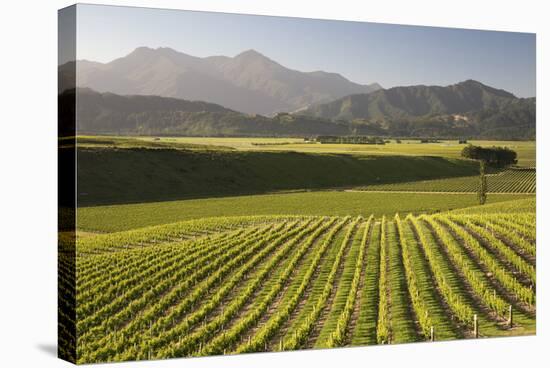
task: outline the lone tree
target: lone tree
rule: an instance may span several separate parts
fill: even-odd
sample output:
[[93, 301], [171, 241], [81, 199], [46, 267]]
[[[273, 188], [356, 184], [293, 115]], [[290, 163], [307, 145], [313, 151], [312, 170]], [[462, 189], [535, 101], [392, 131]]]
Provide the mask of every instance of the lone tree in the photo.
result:
[[464, 147], [461, 153], [463, 157], [476, 160], [482, 161], [489, 166], [501, 168], [517, 163], [517, 153], [514, 151], [506, 147], [487, 147], [476, 146], [469, 144], [468, 146]]
[[486, 165], [501, 168], [517, 163], [517, 153], [514, 151], [506, 147], [496, 147], [486, 148], [469, 144], [469, 145], [464, 148], [461, 153], [463, 157], [471, 159], [478, 160], [480, 165], [480, 184], [478, 194], [479, 204], [481, 205], [485, 204], [487, 197]]

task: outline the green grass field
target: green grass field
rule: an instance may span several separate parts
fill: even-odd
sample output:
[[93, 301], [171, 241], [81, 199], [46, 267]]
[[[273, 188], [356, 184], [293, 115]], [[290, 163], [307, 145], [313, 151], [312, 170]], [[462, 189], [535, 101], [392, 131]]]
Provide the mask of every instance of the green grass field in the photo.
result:
[[293, 190], [338, 188], [365, 185], [472, 175], [476, 173], [478, 167], [474, 162], [449, 158], [421, 156], [362, 156], [346, 154], [320, 153], [207, 150], [183, 149], [174, 149], [143, 147], [122, 147], [99, 146], [78, 148], [78, 201], [80, 206], [87, 206], [105, 204], [154, 202], [191, 198], [204, 198], [248, 194], [258, 194]]
[[[438, 143], [421, 143], [417, 140], [402, 140], [402, 143], [395, 143], [394, 139], [390, 139], [390, 143], [383, 145], [332, 144], [305, 143], [301, 138], [227, 138], [196, 137], [162, 137], [159, 142], [167, 142], [230, 147], [237, 150], [284, 151], [292, 151], [308, 153], [341, 153], [365, 155], [388, 155], [421, 156], [434, 156], [454, 158], [460, 158], [460, 153], [465, 144], [460, 144], [455, 140], [443, 140]], [[488, 147], [495, 146], [506, 146], [518, 153], [518, 162], [520, 166], [532, 167], [536, 166], [536, 143], [532, 141], [478, 141], [472, 140], [467, 143]], [[154, 141], [155, 138], [143, 137], [135, 137], [144, 141]]]
[[[109, 232], [127, 230], [146, 226], [157, 225], [193, 219], [224, 216], [279, 215], [362, 216], [373, 214], [378, 217], [384, 215], [390, 216], [396, 213], [431, 213], [472, 206], [477, 203], [477, 196], [473, 194], [437, 194], [415, 193], [382, 193], [327, 191], [227, 197], [121, 205], [84, 207], [78, 209], [78, 228], [87, 231]], [[523, 198], [517, 195], [488, 195], [488, 203]]]

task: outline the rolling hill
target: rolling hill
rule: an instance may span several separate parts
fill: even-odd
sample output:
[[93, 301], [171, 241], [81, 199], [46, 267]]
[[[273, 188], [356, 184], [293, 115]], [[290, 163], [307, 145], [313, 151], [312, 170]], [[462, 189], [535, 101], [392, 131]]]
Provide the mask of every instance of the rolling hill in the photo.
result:
[[[357, 132], [349, 123], [340, 123], [304, 116], [295, 116], [288, 114], [280, 114], [271, 118], [259, 115], [248, 115], [225, 108], [219, 105], [198, 101], [190, 101], [165, 97], [133, 95], [125, 96], [109, 93], [99, 93], [90, 89], [66, 90], [58, 96], [60, 107], [73, 106], [76, 92], [78, 102], [77, 107], [77, 129], [79, 134], [151, 135], [200, 136], [262, 136], [266, 137], [287, 136], [346, 135], [356, 132], [363, 134], [379, 134], [366, 126]], [[60, 109], [60, 127], [70, 126], [75, 113], [73, 109]]]
[[490, 87], [472, 79], [452, 85], [446, 86], [409, 86], [378, 90], [371, 93], [353, 94], [331, 102], [317, 105], [300, 112], [300, 114], [324, 119], [352, 121], [361, 124], [382, 128], [391, 135], [408, 136], [443, 136], [458, 135], [507, 139], [530, 138], [535, 136], [536, 98], [518, 98], [506, 91]]
[[[406, 137], [460, 137], [498, 139], [532, 139], [535, 135], [535, 99], [527, 99], [507, 98], [504, 93], [493, 101], [487, 99], [481, 109], [460, 114], [439, 114], [434, 112], [419, 116], [404, 113], [369, 119], [333, 120], [323, 114], [312, 115], [280, 113], [272, 117], [252, 114], [244, 114], [216, 104], [156, 96], [132, 95], [123, 96], [112, 93], [101, 93], [85, 88], [77, 90], [77, 127], [79, 134], [155, 135], [196, 136], [257, 136], [274, 137], [281, 136], [308, 137], [322, 135], [344, 136], [349, 135], [360, 135]], [[75, 90], [67, 90], [59, 95], [60, 106], [74, 106]], [[69, 126], [74, 113], [72, 108], [67, 109], [63, 108], [60, 112], [60, 124]], [[358, 103], [357, 109], [362, 108], [362, 104]], [[384, 111], [397, 111], [389, 109], [392, 105]], [[457, 111], [448, 109], [444, 111]]]

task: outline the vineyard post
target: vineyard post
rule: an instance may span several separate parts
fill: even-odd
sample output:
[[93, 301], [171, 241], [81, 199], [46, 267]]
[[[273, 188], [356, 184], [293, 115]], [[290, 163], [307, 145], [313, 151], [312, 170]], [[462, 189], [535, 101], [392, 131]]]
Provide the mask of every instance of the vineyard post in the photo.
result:
[[283, 351], [283, 340], [284, 339], [280, 338], [279, 345], [279, 351]]
[[433, 342], [435, 341], [434, 327], [432, 326], [431, 325], [430, 332], [430, 341]]
[[477, 338], [479, 337], [478, 320], [477, 314], [474, 314], [473, 320], [474, 326], [474, 337]]
[[508, 314], [508, 324], [511, 329], [513, 326], [513, 312], [512, 305], [509, 305]]

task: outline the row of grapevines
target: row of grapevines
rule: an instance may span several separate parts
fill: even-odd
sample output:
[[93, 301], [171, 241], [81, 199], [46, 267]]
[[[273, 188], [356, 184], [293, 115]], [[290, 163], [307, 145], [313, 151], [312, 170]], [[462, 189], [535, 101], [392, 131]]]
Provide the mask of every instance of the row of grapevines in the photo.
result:
[[386, 237], [388, 245], [388, 275], [390, 296], [389, 294], [390, 303], [389, 303], [391, 322], [391, 338], [390, 343], [401, 343], [418, 341], [419, 337], [415, 322], [414, 312], [411, 307], [412, 303], [407, 292], [406, 276], [403, 264], [395, 221], [388, 221], [387, 233]]
[[[173, 346], [169, 346], [157, 352], [157, 357], [174, 357], [193, 353], [204, 344], [219, 330], [223, 329], [223, 325], [230, 321], [260, 286], [262, 281], [271, 273], [276, 264], [274, 263], [262, 271], [261, 276], [254, 278], [252, 287], [248, 287], [244, 295], [241, 295], [226, 308], [221, 315], [216, 316], [212, 321], [198, 329], [193, 333], [183, 338]], [[295, 249], [295, 245], [308, 233], [315, 230], [306, 243], [309, 247], [312, 243], [311, 239], [315, 238], [333, 224], [336, 219], [333, 219], [319, 228], [320, 223], [316, 223], [309, 231], [301, 234], [293, 241], [288, 243], [278, 257], [277, 262], [291, 250]], [[211, 348], [215, 351], [220, 347], [224, 349], [225, 345], [236, 341], [242, 331], [239, 325], [225, 338], [223, 337], [214, 339], [208, 348], [205, 346], [206, 355]], [[246, 321], [247, 326], [251, 321]], [[255, 318], [259, 318], [256, 314]]]
[[[428, 236], [428, 231], [414, 215], [408, 215], [406, 220], [410, 221], [414, 228], [420, 241], [420, 244], [429, 263], [438, 287], [454, 314], [459, 320], [466, 324], [471, 324], [474, 313], [472, 309], [453, 288], [445, 276], [445, 272], [448, 266], [444, 262], [438, 255], [437, 246], [432, 238]], [[451, 240], [442, 232], [438, 234], [443, 242]], [[451, 256], [454, 254], [457, 260], [461, 259], [458, 252], [451, 253], [451, 249], [449, 252]], [[426, 221], [431, 221], [430, 217], [421, 217]], [[438, 228], [434, 228], [437, 234]], [[430, 222], [431, 226], [434, 223]]]
[[[204, 259], [197, 259], [182, 267], [177, 264], [162, 269], [160, 281], [154, 278], [150, 278], [143, 282], [136, 281], [133, 287], [115, 299], [110, 303], [97, 310], [94, 314], [88, 315], [80, 319], [77, 325], [77, 331], [79, 335], [79, 341], [86, 342], [88, 338], [92, 338], [99, 333], [110, 328], [114, 328], [120, 323], [122, 323], [139, 311], [141, 307], [146, 305], [144, 295], [153, 298], [176, 285], [180, 288], [188, 289], [204, 276], [216, 271], [222, 265], [226, 262], [241, 254], [245, 244], [253, 244], [254, 239], [244, 243], [240, 239], [235, 239], [232, 248], [221, 257], [215, 258], [208, 258], [209, 262], [204, 262]], [[275, 228], [275, 234], [283, 228], [282, 224]], [[184, 283], [179, 283], [178, 280], [186, 279]], [[106, 320], [104, 316], [111, 316]], [[183, 249], [179, 253], [185, 253]], [[185, 291], [181, 290], [178, 295]]]
[[[223, 239], [204, 244], [194, 252], [180, 251], [177, 246], [162, 246], [157, 254], [156, 248], [152, 248], [141, 256], [146, 263], [130, 265], [119, 273], [105, 275], [103, 283], [96, 279], [93, 285], [79, 287], [79, 297], [78, 314], [84, 316], [89, 315], [93, 310], [97, 310], [106, 304], [115, 302], [118, 298], [128, 302], [127, 294], [132, 294], [134, 289], [141, 289], [150, 285], [155, 285], [167, 275], [172, 275], [177, 269], [181, 269], [191, 263], [198, 264], [203, 264], [224, 254], [238, 243], [239, 235], [234, 239]], [[247, 239], [258, 239], [260, 235], [254, 235], [257, 230], [242, 234]], [[162, 252], [168, 248], [168, 253]], [[265, 227], [260, 233], [267, 230]], [[146, 284], [142, 280], [147, 280]]]
[[[188, 261], [207, 254], [206, 250], [212, 251], [220, 247], [224, 247], [233, 242], [238, 238], [247, 239], [251, 237], [258, 237], [260, 233], [270, 230], [275, 225], [269, 225], [260, 227], [252, 227], [245, 230], [232, 231], [217, 237], [207, 237], [197, 241], [191, 246], [187, 243], [188, 241], [152, 246], [146, 249], [104, 254], [92, 257], [78, 258], [78, 266], [79, 276], [88, 276], [88, 279], [78, 284], [78, 288], [82, 294], [80, 297], [84, 299], [84, 294], [87, 289], [93, 288], [102, 293], [104, 287], [109, 288], [123, 280], [127, 281], [141, 273], [149, 271], [149, 267], [163, 263], [180, 256], [178, 253], [183, 253]], [[88, 272], [81, 269], [81, 260], [89, 260], [97, 257], [96, 265], [100, 272], [88, 270]], [[117, 267], [111, 268], [111, 264], [118, 264]], [[90, 277], [91, 273], [95, 277]]]
[[317, 250], [303, 277], [299, 287], [289, 300], [283, 305], [276, 315], [272, 318], [263, 326], [256, 333], [247, 344], [239, 346], [236, 351], [237, 353], [258, 351], [264, 347], [272, 336], [278, 331], [281, 326], [290, 316], [299, 303], [312, 279], [316, 269], [317, 269], [325, 253], [336, 235], [349, 220], [347, 216], [334, 227], [333, 227], [324, 240], [322, 244]]
[[379, 279], [380, 265], [380, 223], [373, 223], [373, 228], [369, 243], [366, 259], [365, 273], [364, 278], [364, 284], [361, 291], [360, 305], [357, 323], [353, 332], [352, 345], [372, 345], [376, 343], [376, 325], [378, 318]]
[[[112, 333], [97, 342], [96, 346], [89, 346], [92, 354], [89, 361], [97, 361], [100, 357], [121, 354], [132, 347], [144, 338], [149, 338], [152, 331], [162, 331], [167, 337], [166, 326], [172, 326], [191, 310], [197, 302], [223, 281], [225, 277], [233, 273], [231, 280], [222, 286], [226, 293], [251, 269], [276, 248], [279, 243], [307, 225], [305, 224], [289, 232], [284, 229], [271, 233], [265, 234], [261, 241], [243, 242], [238, 246], [236, 252], [213, 262], [204, 267], [213, 267], [203, 274], [207, 278], [201, 281], [196, 277], [186, 278], [181, 283], [168, 280], [170, 285], [178, 285], [167, 292], [163, 293], [163, 297], [150, 306], [150, 300], [155, 296], [144, 295], [138, 302], [144, 306], [149, 305], [147, 310], [139, 314], [139, 318], [132, 318], [119, 333]], [[168, 309], [170, 314], [165, 315]]]
[[515, 246], [519, 248], [523, 251], [532, 256], [536, 256], [536, 249], [535, 245], [527, 240], [516, 232], [513, 227], [507, 226], [500, 223], [492, 219], [488, 219], [481, 216], [469, 216], [468, 219], [469, 220], [477, 225], [486, 227], [488, 229], [493, 233], [496, 233], [512, 242]]
[[117, 251], [136, 247], [140, 247], [161, 242], [180, 240], [188, 234], [192, 234], [199, 233], [203, 235], [212, 231], [218, 232], [224, 230], [249, 226], [271, 222], [287, 221], [290, 216], [243, 216], [239, 217], [221, 217], [184, 221], [170, 224], [151, 226], [133, 230], [105, 234], [101, 234], [87, 238], [78, 239], [77, 244], [77, 256], [86, 256], [92, 254]]
[[536, 214], [531, 212], [521, 212], [519, 213], [503, 214], [499, 214], [500, 218], [506, 219], [531, 231], [534, 236], [536, 229]]
[[409, 248], [409, 239], [406, 237], [401, 220], [398, 214], [396, 214], [395, 219], [397, 226], [400, 243], [401, 246], [403, 263], [407, 280], [408, 289], [414, 311], [417, 317], [423, 334], [426, 338], [430, 338], [430, 333], [433, 323], [430, 317], [427, 305], [425, 305], [424, 301], [420, 296], [420, 292], [417, 277], [414, 271], [412, 263], [412, 257]]
[[[97, 278], [114, 273], [118, 275], [123, 268], [130, 267], [138, 267], [144, 264], [148, 260], [140, 250], [144, 248], [132, 248], [129, 250], [121, 251], [125, 256], [119, 256], [112, 252], [101, 253], [85, 257], [78, 257], [78, 286], [84, 288], [95, 282]], [[201, 249], [206, 244], [218, 242], [233, 238], [243, 233], [245, 229], [239, 229], [236, 231], [229, 231], [205, 237], [197, 241], [187, 240], [179, 241], [176, 243], [165, 243], [167, 247], [161, 247], [157, 244], [154, 252], [150, 252], [149, 255], [173, 254], [173, 249], [169, 246], [176, 245], [179, 247], [185, 247], [189, 254]], [[261, 227], [252, 227], [256, 232]]]
[[385, 216], [383, 216], [381, 225], [380, 248], [380, 267], [379, 290], [379, 305], [377, 327], [377, 342], [380, 344], [389, 343], [391, 340], [391, 323], [389, 313], [389, 301], [388, 296], [389, 292], [388, 271], [388, 262], [387, 251], [388, 247], [387, 240], [387, 225]]
[[331, 334], [327, 343], [328, 347], [343, 346], [345, 342], [347, 329], [355, 306], [361, 274], [363, 269], [364, 258], [366, 250], [368, 237], [370, 230], [371, 224], [373, 220], [372, 214], [366, 223], [364, 232], [361, 240], [360, 247], [355, 266], [355, 270], [352, 281], [351, 287], [343, 310], [339, 316], [335, 331]]
[[341, 263], [344, 257], [344, 253], [354, 231], [362, 217], [357, 217], [351, 225], [346, 233], [340, 249], [334, 261], [333, 266], [329, 274], [322, 293], [315, 303], [315, 308], [310, 312], [305, 321], [298, 326], [293, 336], [285, 342], [285, 348], [292, 350], [296, 349], [304, 344], [309, 336], [315, 324], [323, 310], [333, 288], [333, 285], [336, 279], [336, 274]]
[[521, 237], [529, 241], [534, 249], [536, 248], [536, 235], [534, 230], [529, 228], [525, 226], [512, 221], [508, 218], [503, 218], [499, 215], [495, 216], [491, 216], [491, 222], [499, 225], [505, 228], [509, 231], [511, 231], [517, 234]]
[[206, 345], [205, 349], [198, 354], [205, 355], [209, 355], [221, 353], [227, 348], [231, 348], [232, 345], [240, 340], [245, 332], [259, 321], [270, 305], [281, 291], [294, 271], [298, 263], [318, 238], [323, 233], [328, 229], [328, 225], [320, 228], [302, 243], [298, 252], [294, 256], [285, 268], [283, 272], [278, 278], [277, 282], [260, 304], [256, 306], [244, 317], [237, 322], [230, 330], [225, 332], [221, 335], [219, 335]]
[[[514, 294], [521, 300], [531, 305], [535, 303], [535, 296], [532, 290], [524, 286], [515, 278], [509, 274], [496, 258], [492, 255], [466, 230], [449, 219], [443, 216], [436, 216], [437, 219], [447, 226], [462, 239], [465, 245], [472, 251], [479, 261], [484, 263], [488, 270], [493, 273], [498, 281], [507, 289]], [[505, 308], [503, 304], [494, 297], [492, 303], [490, 296], [485, 292], [484, 294], [490, 307], [500, 313], [502, 313], [501, 308]]]
[[460, 216], [452, 215], [454, 216], [449, 216], [449, 219], [470, 229], [483, 239], [485, 240], [485, 243], [498, 253], [514, 266], [516, 270], [525, 275], [535, 284], [536, 282], [536, 271], [534, 267], [527, 262], [499, 239], [490, 231], [483, 227], [476, 224], [469, 220], [469, 218]]

